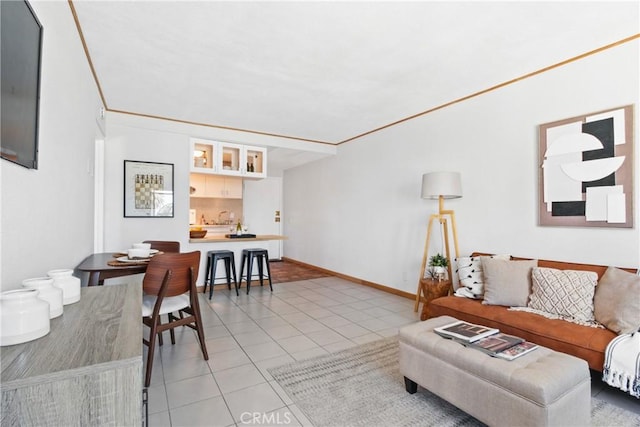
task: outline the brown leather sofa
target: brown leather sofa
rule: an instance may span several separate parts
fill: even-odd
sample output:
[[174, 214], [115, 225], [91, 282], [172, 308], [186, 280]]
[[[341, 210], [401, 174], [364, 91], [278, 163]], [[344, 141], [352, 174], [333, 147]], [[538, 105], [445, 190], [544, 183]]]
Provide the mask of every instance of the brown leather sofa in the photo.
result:
[[[487, 305], [482, 304], [480, 300], [476, 300], [453, 296], [448, 296], [432, 300], [428, 307], [428, 318], [447, 315], [466, 321], [496, 328], [505, 333], [515, 335], [548, 348], [575, 356], [587, 361], [591, 369], [602, 372], [603, 368], [605, 349], [610, 341], [618, 335], [607, 329], [602, 329], [579, 325], [562, 320], [549, 319], [537, 314], [519, 311], [509, 311], [508, 307]], [[595, 271], [600, 278], [606, 270], [607, 266], [573, 263], [545, 260], [538, 260], [538, 266], [558, 269]], [[487, 255], [482, 253], [475, 253], [471, 256]], [[624, 270], [635, 273], [635, 269], [624, 269]], [[528, 259], [512, 257], [516, 260]]]

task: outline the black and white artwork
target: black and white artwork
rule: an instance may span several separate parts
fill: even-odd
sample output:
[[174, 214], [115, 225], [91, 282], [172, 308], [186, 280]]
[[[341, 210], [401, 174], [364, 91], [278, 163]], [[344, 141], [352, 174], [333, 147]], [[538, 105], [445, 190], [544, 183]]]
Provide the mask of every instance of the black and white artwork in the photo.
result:
[[142, 217], [146, 218], [169, 217], [174, 217], [173, 170], [173, 164], [124, 160], [124, 217]]
[[540, 125], [539, 129], [540, 147], [540, 196], [539, 217], [540, 225], [561, 226], [633, 227], [633, 182], [632, 178], [633, 170], [633, 106], [626, 106], [614, 109]]

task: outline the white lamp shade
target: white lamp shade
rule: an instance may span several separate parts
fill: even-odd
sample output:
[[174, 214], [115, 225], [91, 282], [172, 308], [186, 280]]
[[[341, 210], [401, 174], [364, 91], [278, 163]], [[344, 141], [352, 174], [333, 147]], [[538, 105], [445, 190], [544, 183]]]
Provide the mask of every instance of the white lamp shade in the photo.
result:
[[422, 199], [437, 199], [441, 196], [446, 199], [458, 198], [462, 197], [461, 174], [457, 172], [434, 172], [424, 174], [422, 180]]

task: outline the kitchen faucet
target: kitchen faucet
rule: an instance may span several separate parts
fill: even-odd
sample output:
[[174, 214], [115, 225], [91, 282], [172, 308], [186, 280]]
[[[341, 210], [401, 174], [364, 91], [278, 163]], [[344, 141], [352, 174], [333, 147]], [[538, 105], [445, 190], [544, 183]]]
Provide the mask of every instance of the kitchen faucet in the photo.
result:
[[[226, 210], [222, 211], [221, 211], [218, 216], [218, 224], [223, 224], [222, 220], [221, 219], [222, 215], [226, 213], [228, 213], [228, 211]], [[223, 223], [225, 224], [228, 222]]]

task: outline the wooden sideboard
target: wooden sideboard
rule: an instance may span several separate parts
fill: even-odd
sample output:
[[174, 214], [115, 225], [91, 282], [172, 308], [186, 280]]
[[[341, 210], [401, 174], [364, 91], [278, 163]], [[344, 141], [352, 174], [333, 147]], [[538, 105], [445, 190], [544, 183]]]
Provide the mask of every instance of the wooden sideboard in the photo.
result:
[[132, 284], [82, 288], [81, 300], [77, 303], [65, 306], [63, 315], [51, 321], [51, 330], [48, 335], [30, 342], [1, 348], [1, 364], [0, 385], [2, 411], [0, 421], [1, 426], [33, 425], [46, 426], [96, 426], [100, 425], [137, 426], [142, 425], [142, 356], [141, 287]]

